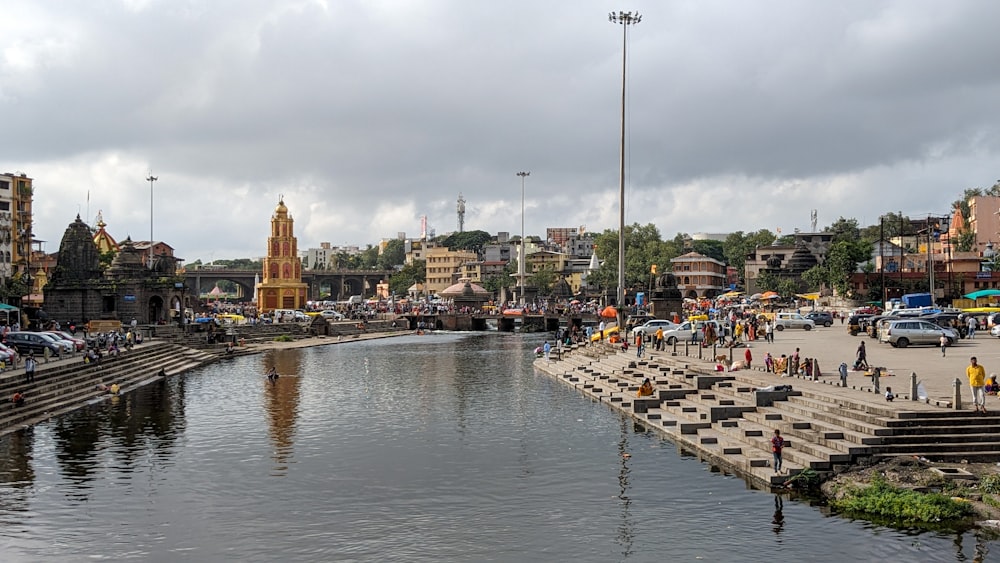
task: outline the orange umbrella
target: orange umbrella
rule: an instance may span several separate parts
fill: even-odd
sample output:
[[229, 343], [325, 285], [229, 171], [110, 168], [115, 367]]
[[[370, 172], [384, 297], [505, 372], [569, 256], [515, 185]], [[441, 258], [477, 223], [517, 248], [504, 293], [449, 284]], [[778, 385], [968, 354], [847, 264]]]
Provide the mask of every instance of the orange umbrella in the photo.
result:
[[617, 309], [612, 306], [607, 306], [601, 311], [600, 316], [603, 317], [613, 318], [617, 317], [618, 313]]
[[772, 291], [766, 291], [768, 292], [764, 292], [761, 296], [761, 299], [771, 299], [779, 297], [779, 293]]
[[514, 316], [518, 316], [522, 315], [522, 310], [520, 309], [507, 309], [502, 312], [503, 315]]

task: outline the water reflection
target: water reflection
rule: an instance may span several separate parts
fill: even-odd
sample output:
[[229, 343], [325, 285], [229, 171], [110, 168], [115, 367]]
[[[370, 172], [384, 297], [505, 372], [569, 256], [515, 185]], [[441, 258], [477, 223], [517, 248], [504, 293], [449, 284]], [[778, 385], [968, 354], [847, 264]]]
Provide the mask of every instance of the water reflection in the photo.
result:
[[[273, 449], [272, 458], [274, 465], [272, 475], [285, 475], [294, 456], [294, 440], [299, 409], [301, 390], [301, 376], [302, 350], [296, 349], [270, 351], [264, 354], [261, 380], [264, 387], [264, 398], [270, 437]], [[280, 376], [275, 380], [269, 381], [262, 375], [273, 367]]]
[[55, 419], [52, 431], [56, 459], [62, 474], [70, 484], [66, 493], [68, 497], [77, 500], [87, 500], [90, 488], [89, 482], [106, 469], [97, 458], [102, 451], [108, 451], [110, 467], [124, 473], [132, 473], [140, 460], [168, 460], [172, 455], [177, 437], [184, 429], [184, 401], [186, 396], [184, 378], [176, 378], [169, 382], [158, 382], [139, 390], [116, 397]]
[[631, 457], [628, 440], [630, 420], [623, 415], [620, 419], [620, 437], [618, 443], [618, 452], [620, 460], [618, 475], [619, 492], [618, 497], [621, 502], [621, 521], [618, 528], [617, 542], [622, 548], [622, 556], [627, 557], [631, 554], [635, 537], [634, 524], [630, 513], [631, 499], [628, 493], [630, 488], [629, 476], [630, 472], [629, 461]]
[[0, 513], [9, 511], [14, 512], [20, 512], [27, 509], [27, 503], [35, 477], [34, 470], [31, 462], [35, 436], [34, 427], [30, 427], [10, 434], [0, 441], [0, 484], [4, 485], [3, 492], [0, 496]]
[[774, 494], [774, 513], [772, 519], [772, 529], [774, 533], [780, 537], [781, 534], [784, 528], [783, 501], [782, 497], [780, 495]]

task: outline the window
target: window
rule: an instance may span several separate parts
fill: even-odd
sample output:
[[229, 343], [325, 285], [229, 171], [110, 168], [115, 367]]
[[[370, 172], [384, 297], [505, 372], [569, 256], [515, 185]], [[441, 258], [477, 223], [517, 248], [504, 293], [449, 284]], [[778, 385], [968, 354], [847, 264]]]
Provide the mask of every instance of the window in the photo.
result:
[[10, 182], [6, 180], [0, 180], [0, 189], [5, 190], [9, 190], [10, 188]]

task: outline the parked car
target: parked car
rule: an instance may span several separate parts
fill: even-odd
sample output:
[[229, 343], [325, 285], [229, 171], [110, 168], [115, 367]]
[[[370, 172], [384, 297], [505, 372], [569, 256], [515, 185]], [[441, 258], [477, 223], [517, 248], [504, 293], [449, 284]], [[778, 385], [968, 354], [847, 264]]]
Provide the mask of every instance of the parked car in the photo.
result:
[[83, 351], [86, 347], [86, 341], [83, 339], [75, 337], [64, 331], [45, 331], [44, 333], [53, 335], [58, 339], [72, 343], [76, 351]]
[[345, 319], [344, 315], [336, 311], [332, 310], [324, 310], [320, 312], [320, 316], [328, 320], [341, 321]]
[[718, 321], [711, 320], [709, 321], [694, 321], [694, 333], [692, 333], [692, 321], [685, 321], [679, 325], [675, 325], [669, 330], [664, 330], [664, 340], [667, 344], [671, 345], [677, 342], [689, 341], [700, 342], [704, 336], [704, 327], [707, 322], [715, 325], [717, 335], [724, 335], [724, 329]]
[[74, 342], [64, 339], [50, 332], [38, 332], [38, 334], [44, 338], [47, 338], [54, 342], [58, 344], [64, 352], [71, 353], [75, 350], [75, 346]]
[[51, 355], [58, 356], [62, 354], [65, 348], [50, 337], [37, 332], [19, 331], [17, 332], [9, 332], [6, 337], [5, 344], [9, 347], [14, 348], [20, 355], [27, 355], [28, 353], [43, 354], [47, 351]]
[[8, 365], [13, 365], [16, 363], [17, 353], [14, 349], [5, 345], [0, 344], [0, 361], [1, 361]]
[[665, 332], [677, 326], [672, 321], [658, 319], [648, 320], [645, 324], [636, 327], [631, 330], [633, 335], [640, 334], [644, 335], [644, 337], [650, 337], [654, 336], [658, 329], [662, 328]]
[[880, 333], [880, 341], [889, 343], [895, 347], [904, 348], [911, 344], [922, 344], [939, 345], [941, 336], [944, 335], [947, 339], [948, 345], [952, 345], [958, 340], [959, 336], [955, 330], [941, 327], [929, 321], [917, 319], [900, 320], [890, 321], [885, 329]]
[[816, 325], [822, 325], [825, 327], [831, 327], [833, 324], [833, 315], [827, 312], [814, 311], [809, 313], [805, 315], [805, 318], [813, 320]]
[[651, 315], [645, 314], [629, 315], [625, 321], [625, 326], [626, 330], [630, 332], [634, 327], [640, 326], [649, 321], [655, 319], [655, 317]]
[[791, 329], [796, 328], [801, 328], [807, 331], [815, 327], [815, 321], [808, 319], [797, 313], [785, 312], [779, 312], [774, 315], [775, 330], [781, 331], [787, 328]]

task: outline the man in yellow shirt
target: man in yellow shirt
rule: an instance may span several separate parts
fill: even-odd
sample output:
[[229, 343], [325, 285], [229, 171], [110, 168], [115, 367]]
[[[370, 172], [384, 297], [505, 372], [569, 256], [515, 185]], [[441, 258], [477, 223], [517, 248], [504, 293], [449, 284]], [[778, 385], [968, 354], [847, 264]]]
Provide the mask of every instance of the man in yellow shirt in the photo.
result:
[[663, 335], [664, 335], [662, 327], [658, 327], [658, 328], [655, 334], [655, 340], [654, 347], [656, 351], [660, 351], [662, 347], [663, 343]]
[[975, 407], [976, 412], [986, 413], [985, 402], [985, 368], [977, 363], [977, 358], [974, 356], [970, 358], [970, 364], [966, 370], [972, 392], [973, 403]]

